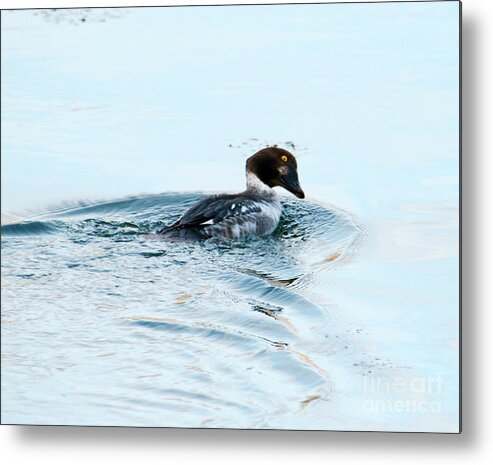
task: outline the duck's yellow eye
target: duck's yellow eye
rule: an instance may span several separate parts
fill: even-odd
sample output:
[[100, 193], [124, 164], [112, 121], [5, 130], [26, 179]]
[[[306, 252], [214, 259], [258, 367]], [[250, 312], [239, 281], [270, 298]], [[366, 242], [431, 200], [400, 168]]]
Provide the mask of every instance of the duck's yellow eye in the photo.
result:
[[281, 159], [282, 159], [283, 162], [287, 162], [288, 158], [286, 155], [282, 155]]

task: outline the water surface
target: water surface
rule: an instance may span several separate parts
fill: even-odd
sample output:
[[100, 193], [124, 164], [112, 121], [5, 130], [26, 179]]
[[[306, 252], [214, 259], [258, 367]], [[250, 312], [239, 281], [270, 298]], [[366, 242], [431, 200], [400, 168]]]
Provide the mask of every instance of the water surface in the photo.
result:
[[[458, 109], [458, 2], [376, 4], [2, 12], [2, 422], [13, 423], [423, 431], [456, 431], [458, 427], [458, 283], [459, 114]], [[306, 201], [283, 197], [284, 212], [280, 226], [272, 236], [242, 243], [168, 243], [154, 234], [207, 192], [231, 192], [243, 190], [245, 157], [268, 144], [277, 144], [296, 153]]]
[[[20, 421], [64, 424], [70, 411], [76, 424], [118, 424], [195, 426], [282, 427], [281, 417], [303, 411], [312, 401], [331, 402], [332, 386], [325, 356], [340, 349], [358, 357], [347, 341], [338, 340], [337, 319], [311, 296], [312, 278], [347, 257], [362, 231], [347, 214], [311, 203], [285, 199], [282, 223], [274, 235], [244, 242], [220, 243], [211, 240], [201, 243], [167, 242], [154, 232], [199, 199], [200, 195], [165, 194], [60, 209], [20, 223], [2, 226], [4, 337], [8, 342], [4, 352], [4, 384], [17, 387], [6, 392], [5, 413]], [[315, 361], [322, 354], [322, 366]]]

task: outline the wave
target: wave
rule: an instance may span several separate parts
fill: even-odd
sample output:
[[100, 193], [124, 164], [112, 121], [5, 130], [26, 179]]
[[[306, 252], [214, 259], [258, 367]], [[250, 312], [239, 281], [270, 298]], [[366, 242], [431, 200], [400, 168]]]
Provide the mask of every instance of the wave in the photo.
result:
[[[279, 226], [271, 236], [236, 242], [171, 243], [160, 239], [156, 231], [175, 220], [204, 193], [167, 193], [93, 203], [79, 202], [36, 213], [26, 220], [2, 225], [2, 302], [5, 318], [20, 322], [34, 318], [42, 334], [53, 334], [63, 320], [63, 330], [47, 343], [45, 337], [38, 340], [29, 329], [5, 334], [36, 357], [50, 344], [54, 351], [62, 347], [76, 357], [82, 350], [101, 355], [91, 358], [91, 370], [109, 375], [99, 380], [98, 389], [102, 391], [106, 380], [110, 394], [89, 399], [99, 421], [107, 420], [108, 424], [137, 423], [144, 417], [147, 425], [160, 422], [154, 411], [161, 409], [170, 417], [170, 424], [261, 427], [281, 412], [310, 412], [314, 405], [327, 409], [333, 394], [331, 372], [335, 363], [329, 355], [337, 352], [347, 355], [356, 344], [346, 329], [343, 314], [326, 305], [331, 287], [330, 270], [352, 254], [363, 229], [345, 212], [309, 201], [282, 197], [283, 212]], [[93, 386], [82, 371], [71, 371], [71, 382], [90, 390]], [[217, 395], [216, 382], [227, 385], [227, 397]], [[29, 404], [30, 413], [38, 411], [40, 402]], [[27, 369], [20, 379], [30, 380], [31, 373]], [[320, 272], [329, 271], [321, 287]], [[69, 396], [74, 405], [80, 400], [75, 393]], [[111, 411], [118, 412], [118, 418], [111, 417]], [[176, 386], [187, 387], [177, 391]]]

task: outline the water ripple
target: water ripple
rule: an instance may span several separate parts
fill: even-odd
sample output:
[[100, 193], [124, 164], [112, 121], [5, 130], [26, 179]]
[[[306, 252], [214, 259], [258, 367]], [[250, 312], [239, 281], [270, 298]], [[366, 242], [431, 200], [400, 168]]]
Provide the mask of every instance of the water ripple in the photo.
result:
[[[262, 427], [283, 412], [311, 412], [314, 405], [329, 405], [334, 395], [331, 371], [337, 368], [329, 355], [351, 343], [350, 336], [340, 337], [340, 314], [318, 300], [313, 292], [314, 271], [328, 270], [351, 257], [363, 230], [346, 213], [308, 201], [283, 198], [283, 213], [279, 227], [272, 236], [241, 242], [168, 243], [155, 234], [163, 225], [173, 221], [203, 194], [163, 194], [87, 204], [82, 202], [32, 214], [28, 219], [2, 225], [2, 287], [4, 354], [6, 392], [17, 411], [7, 412], [9, 417], [43, 416], [48, 408], [53, 416], [47, 422], [66, 417], [68, 411], [82, 423], [110, 424]], [[39, 367], [35, 389], [30, 389], [34, 367]]]

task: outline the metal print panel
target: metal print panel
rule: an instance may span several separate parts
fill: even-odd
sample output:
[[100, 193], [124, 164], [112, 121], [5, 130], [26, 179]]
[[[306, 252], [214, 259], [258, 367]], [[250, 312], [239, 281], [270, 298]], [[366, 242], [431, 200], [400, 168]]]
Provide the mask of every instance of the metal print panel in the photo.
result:
[[2, 319], [1, 412], [3, 424], [326, 430], [456, 432], [460, 431], [459, 351], [460, 5], [458, 1], [333, 4], [25, 10], [1, 11], [2, 109]]

